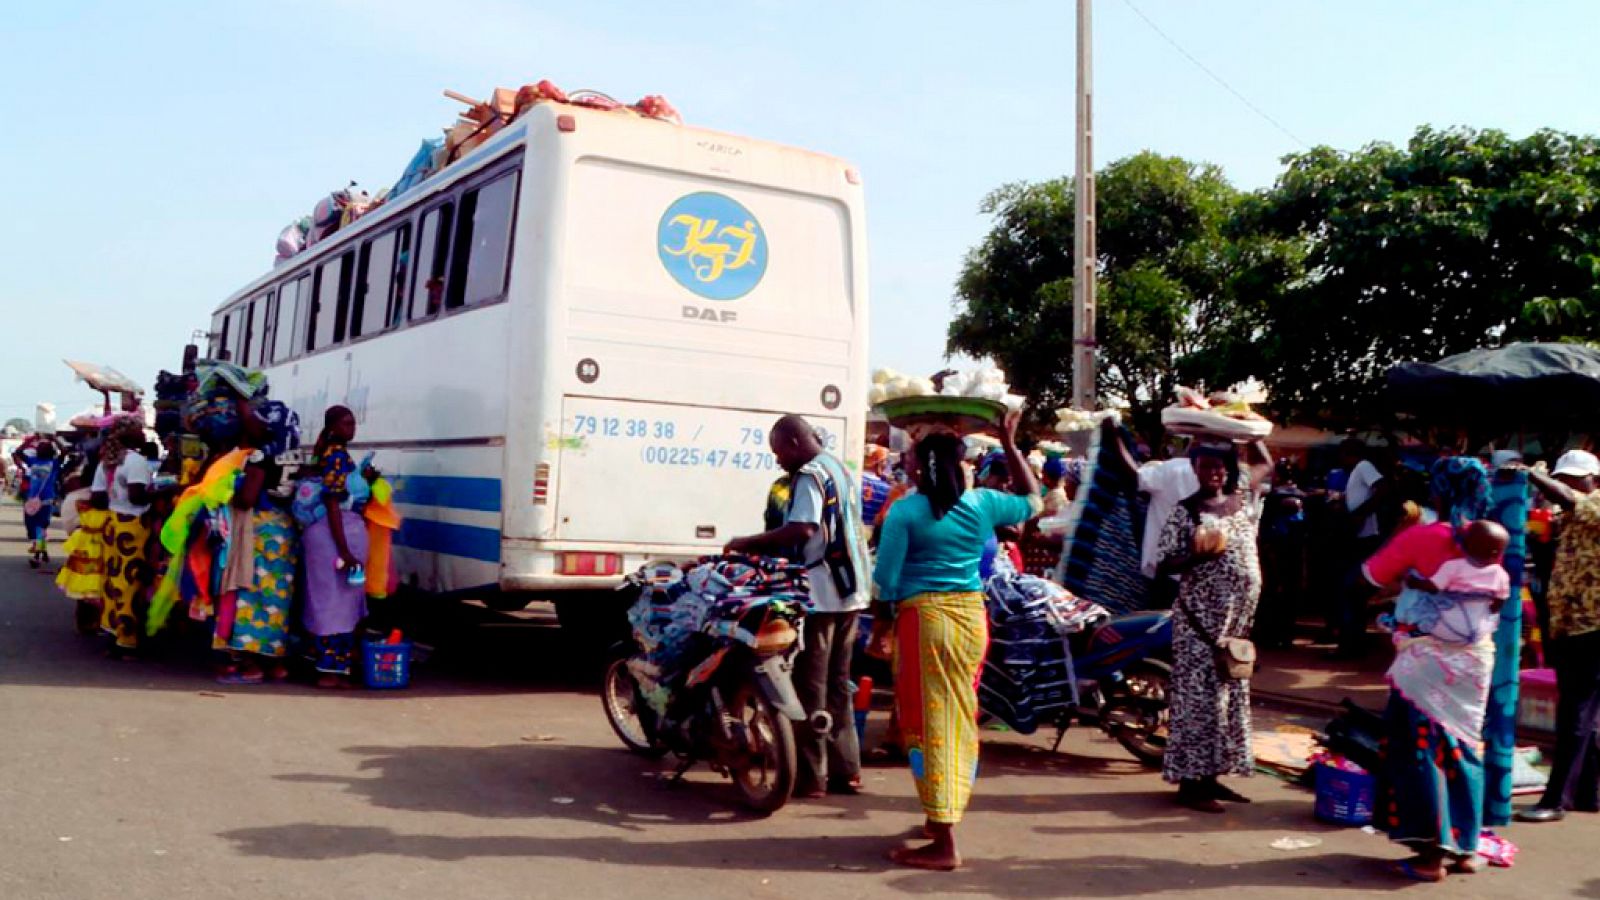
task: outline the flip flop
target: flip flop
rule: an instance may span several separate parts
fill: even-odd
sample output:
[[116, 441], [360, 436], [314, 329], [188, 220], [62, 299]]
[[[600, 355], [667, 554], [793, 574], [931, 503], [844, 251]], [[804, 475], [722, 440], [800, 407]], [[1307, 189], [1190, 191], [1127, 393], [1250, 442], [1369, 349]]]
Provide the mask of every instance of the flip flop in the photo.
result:
[[263, 683], [265, 679], [264, 675], [258, 672], [254, 673], [244, 673], [234, 672], [220, 675], [215, 679], [218, 684], [227, 685], [258, 685]]
[[1402, 877], [1416, 882], [1427, 883], [1439, 883], [1445, 880], [1446, 874], [1442, 868], [1436, 873], [1427, 873], [1418, 869], [1413, 860], [1406, 860], [1395, 863], [1390, 867], [1392, 872]]

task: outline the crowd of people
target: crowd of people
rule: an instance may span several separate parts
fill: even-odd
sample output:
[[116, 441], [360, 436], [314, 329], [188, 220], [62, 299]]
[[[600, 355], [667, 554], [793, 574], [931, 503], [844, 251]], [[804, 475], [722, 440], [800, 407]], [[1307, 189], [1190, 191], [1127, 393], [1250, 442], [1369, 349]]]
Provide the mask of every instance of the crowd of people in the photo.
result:
[[[386, 598], [395, 584], [387, 547], [399, 522], [382, 474], [353, 458], [349, 449], [357, 427], [350, 409], [331, 406], [309, 455], [301, 449], [298, 419], [283, 403], [270, 399], [263, 375], [222, 362], [202, 361], [180, 376], [163, 375], [154, 409], [147, 412], [138, 398], [128, 396], [116, 411], [108, 393], [103, 416], [77, 420], [69, 433], [30, 436], [14, 453], [34, 567], [50, 563], [46, 533], [56, 508], [68, 533], [56, 584], [75, 603], [77, 628], [86, 636], [103, 635], [108, 657], [133, 661], [171, 632], [208, 631], [219, 682], [246, 686], [291, 678], [302, 659], [320, 687], [348, 687], [359, 680], [357, 632], [368, 616], [368, 598]], [[285, 478], [285, 461], [294, 467], [294, 478]]]
[[[1524, 595], [1532, 598], [1558, 674], [1560, 696], [1553, 770], [1543, 799], [1514, 815], [1523, 822], [1555, 822], [1571, 811], [1600, 812], [1600, 490], [1600, 459], [1582, 449], [1565, 452], [1548, 472], [1508, 450], [1468, 456], [1410, 447], [1408, 459], [1350, 440], [1322, 473], [1272, 460], [1264, 444], [1196, 439], [1171, 459], [1139, 458], [1133, 437], [1108, 420], [1084, 458], [1028, 456], [1019, 447], [1014, 414], [1002, 430], [1001, 450], [975, 455], [960, 437], [936, 430], [916, 436], [898, 460], [883, 446], [869, 446], [857, 487], [801, 420], [789, 418], [774, 431], [774, 451], [788, 474], [769, 499], [768, 531], [730, 543], [730, 551], [790, 554], [812, 569], [820, 611], [800, 667], [808, 708], [848, 709], [851, 636], [869, 607], [875, 624], [867, 652], [894, 660], [895, 702], [889, 738], [908, 763], [925, 812], [926, 845], [891, 852], [899, 864], [942, 871], [961, 865], [954, 833], [972, 794], [978, 757], [976, 678], [988, 643], [983, 585], [996, 563], [1023, 565], [1016, 543], [1049, 542], [1039, 523], [1066, 515], [1071, 531], [1048, 574], [1110, 609], [1172, 609], [1174, 634], [1169, 733], [1162, 774], [1188, 809], [1211, 814], [1250, 799], [1219, 779], [1253, 774], [1249, 680], [1255, 659], [1251, 636], [1278, 645], [1318, 617], [1336, 659], [1372, 653], [1380, 633], [1393, 654], [1375, 823], [1415, 855], [1395, 866], [1397, 875], [1424, 882], [1478, 870], [1480, 833], [1512, 820], [1511, 779]], [[800, 796], [859, 791], [860, 752], [846, 716], [836, 716], [833, 734], [806, 734]], [[857, 528], [875, 559], [828, 549], [855, 546]], [[1339, 586], [1322, 598], [1309, 588], [1317, 579]], [[840, 496], [859, 495], [860, 519]]]
[[[787, 557], [806, 566], [811, 603], [795, 687], [806, 710], [828, 710], [826, 733], [802, 724], [797, 797], [859, 793], [863, 755], [852, 720], [853, 660], [862, 613], [872, 612], [869, 652], [892, 660], [896, 682], [890, 748], [908, 762], [925, 815], [926, 845], [893, 851], [896, 863], [944, 871], [961, 865], [955, 833], [971, 797], [978, 768], [978, 675], [989, 645], [984, 583], [996, 569], [1038, 568], [1071, 591], [1115, 612], [1170, 608], [1173, 630], [1169, 733], [1161, 771], [1184, 808], [1214, 815], [1250, 799], [1220, 779], [1252, 775], [1250, 682], [1256, 641], [1279, 646], [1314, 612], [1341, 659], [1372, 652], [1379, 631], [1393, 654], [1376, 824], [1416, 853], [1396, 871], [1421, 882], [1476, 870], [1481, 829], [1510, 821], [1516, 685], [1525, 633], [1538, 626], [1554, 661], [1560, 698], [1553, 769], [1543, 798], [1514, 818], [1543, 823], [1600, 809], [1600, 458], [1580, 448], [1562, 454], [1548, 470], [1507, 449], [1472, 457], [1408, 447], [1404, 455], [1349, 440], [1325, 472], [1273, 461], [1264, 444], [1196, 437], [1170, 458], [1157, 459], [1109, 418], [1078, 457], [1024, 451], [1014, 411], [1000, 429], [999, 450], [975, 453], [964, 437], [936, 428], [912, 434], [904, 453], [869, 445], [857, 477], [800, 417], [786, 417], [770, 430], [771, 449], [785, 473], [768, 494], [764, 532], [728, 542], [727, 552]], [[48, 565], [51, 510], [59, 508], [70, 533], [57, 583], [76, 604], [80, 631], [104, 634], [109, 656], [134, 659], [172, 622], [209, 631], [220, 681], [241, 685], [288, 678], [301, 658], [323, 688], [352, 685], [368, 600], [393, 588], [387, 547], [398, 522], [382, 475], [350, 454], [357, 423], [348, 408], [330, 407], [310, 453], [301, 448], [295, 415], [269, 397], [261, 374], [205, 361], [180, 376], [165, 376], [153, 417], [132, 401], [62, 436], [33, 436], [14, 453], [32, 566]], [[1537, 618], [1522, 621], [1524, 594]]]

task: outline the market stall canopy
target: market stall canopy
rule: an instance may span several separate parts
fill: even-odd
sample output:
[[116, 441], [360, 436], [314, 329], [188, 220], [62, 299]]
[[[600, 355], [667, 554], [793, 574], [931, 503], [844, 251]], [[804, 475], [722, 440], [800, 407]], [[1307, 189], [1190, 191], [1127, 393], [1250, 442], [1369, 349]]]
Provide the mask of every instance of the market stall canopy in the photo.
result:
[[63, 360], [73, 370], [76, 376], [96, 390], [142, 395], [145, 390], [130, 378], [112, 367], [79, 361]]
[[1388, 371], [1389, 399], [1395, 409], [1425, 415], [1471, 412], [1477, 417], [1524, 420], [1546, 417], [1569, 419], [1575, 414], [1592, 415], [1600, 406], [1600, 350], [1578, 344], [1520, 343], [1497, 348], [1486, 348], [1452, 356], [1434, 363], [1406, 362]]

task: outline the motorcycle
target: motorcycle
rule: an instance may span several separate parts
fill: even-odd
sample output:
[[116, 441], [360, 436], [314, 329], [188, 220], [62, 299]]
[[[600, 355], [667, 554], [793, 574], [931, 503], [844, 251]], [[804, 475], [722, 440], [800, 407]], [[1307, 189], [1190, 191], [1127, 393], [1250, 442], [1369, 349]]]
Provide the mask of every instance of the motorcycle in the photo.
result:
[[1098, 727], [1147, 767], [1161, 766], [1169, 732], [1169, 690], [1171, 679], [1170, 657], [1172, 637], [1171, 611], [1157, 611], [1114, 617], [1069, 638], [1078, 702], [1058, 708], [1051, 722], [1058, 730], [1051, 750], [1057, 750], [1067, 731], [1076, 723]]
[[[1168, 695], [1171, 678], [1171, 611], [1144, 612], [1113, 617], [1103, 608], [1071, 597], [1057, 586], [1031, 576], [1013, 576], [992, 580], [986, 587], [991, 643], [985, 658], [978, 693], [980, 720], [1000, 722], [1020, 734], [1032, 734], [1042, 725], [1056, 728], [1052, 751], [1057, 751], [1069, 728], [1079, 724], [1098, 727], [1143, 764], [1159, 768], [1164, 755], [1169, 729]], [[1007, 583], [1033, 585], [1021, 593], [1005, 593]]]
[[635, 638], [619, 644], [605, 673], [601, 697], [610, 726], [631, 752], [656, 759], [671, 751], [680, 758], [676, 779], [700, 760], [732, 780], [746, 808], [767, 815], [785, 806], [793, 791], [798, 766], [794, 724], [807, 721], [823, 734], [832, 729], [826, 711], [807, 716], [791, 682], [793, 667], [802, 645], [806, 590], [803, 570], [793, 570], [788, 588], [766, 596], [738, 589], [719, 594], [714, 591], [728, 582], [717, 573], [779, 568], [769, 561], [722, 558], [674, 578], [671, 564], [656, 564], [631, 575], [621, 589], [640, 593], [630, 616]]

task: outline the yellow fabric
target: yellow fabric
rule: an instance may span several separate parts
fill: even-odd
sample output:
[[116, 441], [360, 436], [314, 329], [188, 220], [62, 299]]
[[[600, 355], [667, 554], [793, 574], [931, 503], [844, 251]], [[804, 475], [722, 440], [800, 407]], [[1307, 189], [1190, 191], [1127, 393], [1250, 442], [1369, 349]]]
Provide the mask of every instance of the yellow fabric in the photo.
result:
[[69, 537], [64, 546], [68, 559], [56, 578], [56, 582], [68, 598], [98, 604], [102, 599], [104, 572], [104, 532], [109, 516], [108, 510], [88, 509], [80, 513], [78, 526]]
[[139, 615], [137, 607], [142, 591], [150, 582], [150, 571], [146, 558], [149, 529], [143, 517], [110, 513], [105, 544], [105, 575], [103, 588], [102, 629], [115, 636], [117, 646], [126, 649], [137, 648], [139, 636]]
[[146, 624], [152, 636], [163, 627], [171, 611], [179, 600], [179, 585], [191, 535], [190, 531], [201, 509], [218, 510], [231, 502], [238, 475], [253, 451], [242, 448], [227, 452], [213, 462], [199, 481], [183, 491], [159, 533], [160, 542], [173, 559], [154, 591]]
[[927, 820], [945, 825], [960, 822], [970, 799], [979, 759], [978, 704], [975, 684], [988, 646], [987, 621], [982, 593], [921, 593], [899, 604], [896, 622], [897, 650], [895, 657], [896, 694], [904, 743]]

